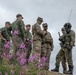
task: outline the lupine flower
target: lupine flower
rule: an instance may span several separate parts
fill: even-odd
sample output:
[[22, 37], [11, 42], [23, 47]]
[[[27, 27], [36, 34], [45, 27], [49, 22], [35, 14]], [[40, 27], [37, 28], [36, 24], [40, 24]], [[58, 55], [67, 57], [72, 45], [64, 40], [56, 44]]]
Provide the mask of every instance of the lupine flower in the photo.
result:
[[23, 42], [20, 46], [20, 49], [25, 49], [26, 48], [24, 43]]
[[25, 65], [26, 61], [26, 59], [22, 58], [20, 62], [21, 65]]
[[14, 33], [14, 35], [18, 35], [18, 30], [15, 30]]
[[12, 75], [14, 75], [14, 70], [12, 69], [11, 68], [10, 73]]

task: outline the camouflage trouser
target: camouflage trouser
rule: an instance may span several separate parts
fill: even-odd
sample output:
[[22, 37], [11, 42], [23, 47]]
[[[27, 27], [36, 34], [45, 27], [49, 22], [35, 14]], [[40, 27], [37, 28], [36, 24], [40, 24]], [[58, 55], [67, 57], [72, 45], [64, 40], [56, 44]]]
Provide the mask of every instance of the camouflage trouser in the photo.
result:
[[75, 67], [73, 65], [72, 54], [72, 50], [69, 51], [66, 47], [64, 50], [66, 59], [68, 64], [68, 66]]
[[45, 68], [47, 70], [49, 70], [49, 65], [51, 53], [51, 49], [49, 48], [42, 47], [41, 50], [41, 58], [44, 57], [46, 57], [46, 61]]
[[63, 72], [63, 73], [67, 71], [66, 61], [65, 52], [63, 51], [63, 47], [58, 53], [56, 57], [56, 64], [55, 62], [56, 67], [59, 67], [60, 66], [60, 62], [62, 62]]
[[14, 53], [16, 56], [16, 52], [19, 50], [20, 46], [20, 45], [23, 41], [21, 37], [14, 35], [12, 35], [12, 41], [14, 48]]
[[35, 54], [36, 53], [38, 57], [37, 61], [39, 61], [41, 56], [41, 41], [39, 40], [35, 40], [37, 41], [33, 41], [33, 50], [34, 50], [33, 54]]
[[26, 42], [26, 55], [27, 63], [28, 65], [28, 60], [30, 56], [31, 52], [32, 46], [30, 42], [28, 42], [30, 43]]

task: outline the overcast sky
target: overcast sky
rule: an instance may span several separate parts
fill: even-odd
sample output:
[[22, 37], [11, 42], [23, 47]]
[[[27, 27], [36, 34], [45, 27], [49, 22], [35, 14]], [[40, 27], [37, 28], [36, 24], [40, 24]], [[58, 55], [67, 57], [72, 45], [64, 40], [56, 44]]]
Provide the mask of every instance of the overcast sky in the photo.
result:
[[[65, 23], [69, 20], [68, 19], [71, 9], [73, 9], [73, 10], [70, 21], [72, 25], [72, 28], [75, 32], [76, 30], [76, 0], [0, 0], [0, 29], [2, 26], [3, 28], [6, 21], [10, 21], [12, 23], [16, 18], [16, 14], [20, 14], [19, 13], [23, 15], [25, 24], [29, 24], [33, 25], [35, 23], [38, 16], [42, 17], [44, 20], [44, 22], [47, 22], [49, 26], [48, 31], [51, 33], [54, 40], [54, 47], [55, 47], [53, 52], [52, 52], [50, 65], [50, 69], [54, 68], [55, 59], [56, 55], [58, 52], [60, 48], [58, 38], [58, 31], [60, 31], [64, 24]], [[73, 50], [73, 53], [74, 67], [75, 65], [74, 70], [74, 75], [76, 75], [76, 52], [75, 54], [76, 46]], [[61, 66], [60, 69], [62, 68]]]

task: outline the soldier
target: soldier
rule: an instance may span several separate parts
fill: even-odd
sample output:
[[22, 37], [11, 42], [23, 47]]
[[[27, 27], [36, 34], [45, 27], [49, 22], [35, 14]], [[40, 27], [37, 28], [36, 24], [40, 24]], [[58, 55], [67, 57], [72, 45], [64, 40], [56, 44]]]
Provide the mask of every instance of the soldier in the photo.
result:
[[7, 21], [8, 22], [5, 22], [6, 27], [7, 25], [7, 31], [10, 37], [12, 37], [11, 31], [12, 30], [8, 28], [11, 26], [11, 23]]
[[28, 60], [30, 56], [32, 47], [32, 36], [30, 32], [31, 25], [29, 24], [27, 24], [26, 27], [26, 32], [27, 30], [26, 37], [26, 44], [25, 42], [26, 46], [26, 55], [27, 63], [25, 64], [28, 64]]
[[66, 73], [67, 70], [66, 61], [64, 49], [65, 40], [66, 32], [65, 28], [62, 28], [62, 31], [63, 35], [58, 37], [60, 38], [59, 39], [61, 48], [56, 57], [55, 69], [51, 70], [52, 71], [59, 72], [60, 60], [62, 62], [63, 72], [64, 73]]
[[53, 51], [53, 46], [54, 48], [53, 43], [53, 39], [51, 35], [47, 30], [48, 29], [48, 25], [49, 24], [45, 23], [43, 25], [43, 31], [46, 31], [46, 35], [42, 38], [42, 42], [41, 51], [41, 58], [44, 57], [46, 58], [46, 62], [45, 67], [46, 70], [49, 70], [49, 63], [50, 59], [51, 51]]
[[64, 26], [66, 30], [67, 35], [66, 36], [66, 42], [64, 46], [65, 48], [64, 52], [65, 50], [65, 57], [66, 57], [69, 69], [66, 73], [67, 74], [73, 74], [73, 65], [72, 54], [72, 50], [75, 45], [75, 32], [72, 30], [71, 29], [72, 25], [69, 23], [65, 23]]
[[17, 14], [16, 19], [17, 17], [16, 21], [13, 22], [10, 28], [12, 31], [12, 39], [15, 50], [15, 54], [19, 49], [22, 42], [23, 44], [26, 40], [25, 37], [26, 39], [25, 34], [26, 32], [25, 29], [24, 25], [25, 27], [23, 20], [22, 21], [23, 18], [21, 14]]
[[[9, 40], [10, 42], [10, 38], [8, 34], [7, 29], [8, 26], [5, 24], [5, 27], [1, 28], [0, 31], [0, 39], [1, 37], [0, 42], [0, 57], [1, 55], [5, 49], [4, 50], [4, 46]], [[9, 50], [8, 49], [8, 51], [9, 51]]]
[[41, 40], [44, 35], [46, 35], [46, 32], [42, 31], [40, 26], [43, 21], [44, 20], [40, 17], [37, 18], [37, 23], [35, 23], [32, 27], [33, 40], [33, 45], [34, 55], [36, 53], [38, 57], [37, 61], [39, 61], [41, 56]]

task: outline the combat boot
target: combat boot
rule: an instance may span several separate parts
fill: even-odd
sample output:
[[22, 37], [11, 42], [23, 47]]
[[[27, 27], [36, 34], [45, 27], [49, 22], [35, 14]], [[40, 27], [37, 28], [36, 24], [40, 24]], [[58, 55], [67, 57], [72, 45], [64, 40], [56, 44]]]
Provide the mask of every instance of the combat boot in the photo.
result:
[[55, 67], [55, 68], [50, 71], [59, 72], [59, 67]]
[[69, 74], [73, 75], [73, 67], [69, 66], [69, 70], [65, 73], [67, 74]]

